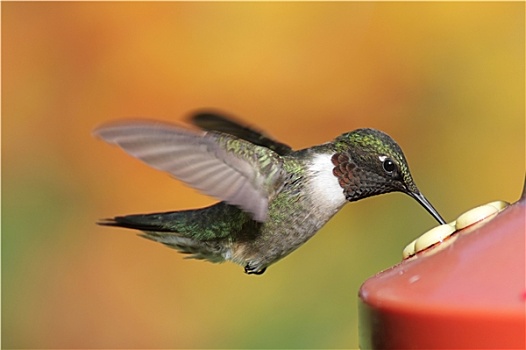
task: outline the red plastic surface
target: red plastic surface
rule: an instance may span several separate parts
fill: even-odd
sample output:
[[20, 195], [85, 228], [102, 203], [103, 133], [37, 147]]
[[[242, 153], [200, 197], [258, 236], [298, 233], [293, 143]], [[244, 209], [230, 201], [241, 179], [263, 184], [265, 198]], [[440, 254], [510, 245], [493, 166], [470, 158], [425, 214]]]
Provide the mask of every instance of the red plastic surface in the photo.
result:
[[360, 348], [424, 349], [438, 348], [526, 348], [526, 321], [525, 244], [525, 216], [526, 202], [524, 196], [521, 200], [505, 209], [484, 225], [460, 231], [454, 241], [442, 249], [431, 248], [430, 251], [409, 259], [367, 280], [360, 289]]

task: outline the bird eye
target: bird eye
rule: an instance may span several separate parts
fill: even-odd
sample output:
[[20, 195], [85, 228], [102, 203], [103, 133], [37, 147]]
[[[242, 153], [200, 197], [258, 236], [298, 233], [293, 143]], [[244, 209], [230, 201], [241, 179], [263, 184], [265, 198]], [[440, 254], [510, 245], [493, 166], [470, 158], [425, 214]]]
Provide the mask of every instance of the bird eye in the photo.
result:
[[385, 171], [390, 174], [394, 172], [396, 169], [396, 165], [393, 160], [387, 157], [384, 158], [380, 160], [382, 160], [382, 166]]

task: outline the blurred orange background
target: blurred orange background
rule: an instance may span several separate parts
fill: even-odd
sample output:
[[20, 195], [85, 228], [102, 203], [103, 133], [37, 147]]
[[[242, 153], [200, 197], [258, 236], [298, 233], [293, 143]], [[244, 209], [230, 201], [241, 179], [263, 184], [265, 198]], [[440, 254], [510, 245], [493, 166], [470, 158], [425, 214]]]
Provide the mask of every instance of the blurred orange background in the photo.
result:
[[448, 221], [470, 208], [497, 199], [517, 201], [525, 179], [525, 3], [250, 3], [2, 2], [2, 346], [6, 348], [354, 348], [358, 346], [357, 291], [364, 279], [400, 261], [404, 245], [437, 223], [415, 201], [401, 194], [389, 194], [349, 204], [304, 246], [272, 267], [262, 276], [245, 276], [242, 267], [231, 264], [217, 265], [191, 260], [161, 245], [138, 238], [132, 231], [95, 226], [97, 219], [123, 214], [155, 212], [200, 207], [215, 201], [150, 168], [91, 136], [91, 130], [101, 123], [125, 117], [147, 117], [180, 123], [197, 108], [212, 107], [236, 115], [297, 149], [331, 140], [341, 133], [363, 126], [383, 129], [401, 144], [418, 186]]

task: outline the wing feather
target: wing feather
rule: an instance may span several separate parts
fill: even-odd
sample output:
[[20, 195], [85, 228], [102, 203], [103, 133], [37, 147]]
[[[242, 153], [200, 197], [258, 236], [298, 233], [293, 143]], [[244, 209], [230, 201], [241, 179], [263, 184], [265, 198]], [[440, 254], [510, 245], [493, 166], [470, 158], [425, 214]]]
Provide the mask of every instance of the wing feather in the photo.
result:
[[281, 170], [282, 158], [270, 149], [252, 144], [246, 140], [218, 132], [196, 132], [168, 124], [148, 121], [137, 121], [105, 125], [95, 130], [94, 134], [109, 143], [117, 145], [129, 154], [141, 160], [154, 168], [167, 172], [189, 185], [206, 194], [240, 207], [251, 214], [255, 220], [263, 222], [267, 218], [268, 203], [282, 185], [283, 177]]
[[233, 117], [220, 114], [214, 111], [202, 111], [192, 116], [190, 120], [193, 124], [206, 131], [216, 131], [232, 135], [250, 142], [254, 144], [268, 148], [280, 155], [286, 155], [293, 152], [292, 148], [289, 146], [273, 139], [264, 133], [249, 126], [244, 124], [240, 121]]

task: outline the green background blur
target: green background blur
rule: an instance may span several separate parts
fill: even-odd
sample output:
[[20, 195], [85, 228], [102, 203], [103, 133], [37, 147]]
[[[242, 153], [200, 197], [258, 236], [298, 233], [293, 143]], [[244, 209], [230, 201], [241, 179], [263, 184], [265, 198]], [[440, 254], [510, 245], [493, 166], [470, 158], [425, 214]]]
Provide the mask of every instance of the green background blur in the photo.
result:
[[524, 181], [525, 159], [525, 47], [525, 3], [3, 3], [2, 8], [2, 335], [3, 347], [88, 348], [314, 348], [354, 348], [358, 346], [357, 292], [364, 279], [400, 261], [403, 246], [437, 222], [413, 200], [399, 193], [364, 200], [347, 206], [308, 243], [260, 276], [245, 276], [242, 267], [231, 264], [217, 265], [189, 260], [162, 245], [140, 239], [130, 231], [96, 226], [97, 219], [117, 215], [199, 207], [215, 202], [92, 137], [91, 130], [101, 123], [125, 117], [149, 117], [178, 123], [198, 108], [213, 107], [241, 117], [297, 149], [325, 142], [346, 131], [365, 126], [382, 129], [395, 138], [403, 148], [419, 188], [448, 221], [470, 208], [497, 199], [517, 201]]

